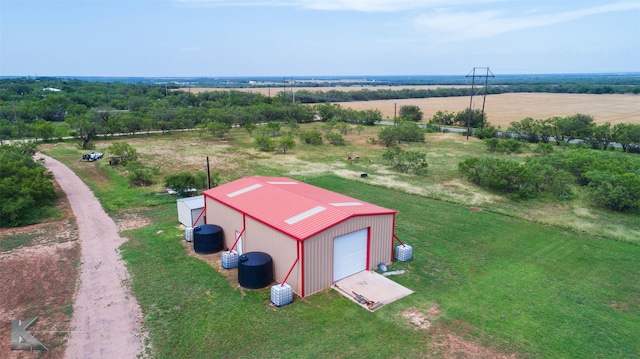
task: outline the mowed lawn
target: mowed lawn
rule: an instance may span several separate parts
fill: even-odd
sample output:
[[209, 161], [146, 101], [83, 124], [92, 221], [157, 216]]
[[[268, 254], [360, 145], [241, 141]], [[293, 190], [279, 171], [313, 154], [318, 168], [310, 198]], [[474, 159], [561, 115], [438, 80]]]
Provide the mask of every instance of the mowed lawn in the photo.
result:
[[[123, 233], [130, 239], [123, 247], [123, 256], [132, 275], [133, 293], [142, 305], [156, 358], [263, 358], [336, 357], [353, 358], [466, 357], [447, 340], [453, 336], [488, 349], [494, 354], [512, 354], [520, 358], [634, 358], [640, 355], [640, 246], [582, 235], [501, 215], [428, 199], [330, 175], [309, 175], [299, 180], [397, 210], [396, 234], [413, 248], [413, 260], [391, 264], [390, 270], [405, 269], [406, 273], [392, 278], [416, 293], [370, 313], [331, 289], [303, 299], [295, 298], [292, 304], [279, 308], [269, 307], [270, 289], [250, 290], [237, 288], [212, 266], [187, 254], [182, 242], [183, 233], [177, 226], [175, 204], [167, 204], [140, 211], [139, 215], [149, 217], [155, 224]], [[429, 329], [420, 329], [402, 314], [408, 311], [424, 314], [432, 324]]]

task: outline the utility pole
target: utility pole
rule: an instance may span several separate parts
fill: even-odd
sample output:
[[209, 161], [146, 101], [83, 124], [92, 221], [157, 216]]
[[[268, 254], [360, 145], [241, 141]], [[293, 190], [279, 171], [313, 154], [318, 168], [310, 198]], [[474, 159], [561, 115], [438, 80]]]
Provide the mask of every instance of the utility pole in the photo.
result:
[[[475, 84], [475, 79], [476, 77], [485, 79], [483, 90], [483, 100], [481, 120], [481, 127], [484, 127], [484, 114], [488, 83], [488, 78], [491, 77], [491, 78], [495, 77], [488, 67], [484, 68], [480, 67], [474, 67], [472, 71], [466, 76], [467, 78], [472, 77], [472, 84], [470, 98], [470, 103], [468, 116], [467, 123], [467, 135], [466, 137], [468, 141], [470, 130], [470, 124], [472, 116], [473, 110], [473, 97], [476, 93]], [[486, 73], [484, 75], [476, 74], [476, 69], [486, 69]]]
[[290, 81], [291, 85], [291, 91], [292, 99], [292, 103], [295, 103], [295, 95], [294, 91], [293, 86], [294, 81], [292, 77]]
[[396, 125], [397, 127], [396, 113], [397, 104], [398, 103], [394, 102], [394, 125]]

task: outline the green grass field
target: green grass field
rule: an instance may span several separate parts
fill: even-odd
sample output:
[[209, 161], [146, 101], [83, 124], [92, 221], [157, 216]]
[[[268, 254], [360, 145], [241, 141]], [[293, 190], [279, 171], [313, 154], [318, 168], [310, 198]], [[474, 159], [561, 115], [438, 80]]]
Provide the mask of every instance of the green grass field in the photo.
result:
[[304, 178], [309, 183], [398, 210], [397, 234], [414, 248], [414, 257], [411, 261], [394, 263], [390, 269], [405, 269], [407, 274], [392, 278], [413, 290], [413, 294], [370, 314], [332, 290], [303, 299], [296, 298], [292, 304], [279, 308], [269, 307], [269, 288], [257, 291], [235, 288], [211, 266], [186, 254], [181, 242], [183, 233], [176, 227], [174, 205], [165, 205], [143, 212], [157, 224], [124, 233], [131, 239], [124, 246], [124, 256], [133, 277], [133, 289], [144, 310], [146, 323], [157, 356], [163, 358], [218, 357], [428, 357], [438, 353], [437, 338], [431, 331], [417, 331], [400, 313], [412, 307], [424, 313], [436, 303], [442, 312], [435, 321], [439, 331], [451, 331], [503, 353], [529, 358], [630, 358], [640, 356], [640, 271], [637, 265], [640, 254], [639, 246], [581, 235], [512, 218], [366, 185], [332, 176]]
[[[222, 169], [226, 179], [248, 175], [284, 175], [398, 211], [395, 233], [413, 248], [413, 260], [393, 263], [390, 270], [405, 269], [405, 275], [391, 277], [416, 293], [370, 313], [330, 289], [304, 299], [296, 298], [292, 304], [279, 308], [269, 306], [269, 288], [255, 291], [233, 287], [224, 275], [206, 263], [188, 255], [182, 243], [183, 233], [178, 227], [174, 198], [155, 194], [152, 189], [129, 189], [121, 174], [102, 163], [80, 163], [75, 150], [52, 148], [51, 153], [72, 167], [88, 183], [112, 216], [128, 211], [150, 219], [151, 225], [122, 233], [130, 240], [123, 246], [123, 256], [132, 275], [133, 292], [142, 307], [156, 358], [374, 357], [467, 357], [446, 344], [450, 332], [470, 343], [490, 349], [495, 355], [512, 354], [520, 358], [632, 358], [640, 356], [640, 249], [633, 238], [638, 228], [637, 216], [604, 212], [584, 205], [578, 200], [564, 205], [545, 201], [511, 202], [463, 183], [451, 170], [451, 163], [467, 156], [482, 155], [482, 143], [471, 142], [463, 147], [455, 136], [415, 146], [430, 154], [429, 174], [424, 178], [392, 174], [376, 163], [383, 148], [355, 146], [351, 148], [323, 146], [320, 150], [299, 145], [291, 156], [254, 153], [240, 131], [224, 148], [216, 141], [202, 140], [202, 153], [226, 161], [234, 170]], [[426, 314], [436, 305], [439, 311], [430, 330], [419, 330], [402, 314], [408, 310]], [[345, 163], [342, 156], [356, 152], [372, 162]], [[153, 140], [137, 143], [146, 158], [152, 159]], [[374, 174], [367, 180], [335, 175], [362, 171]], [[441, 185], [442, 190], [417, 194], [414, 190]], [[482, 210], [469, 209], [479, 197]], [[377, 181], [384, 176], [392, 177], [393, 182]], [[615, 232], [621, 232], [623, 241], [615, 241]], [[173, 134], [174, 141], [186, 139]], [[185, 151], [193, 151], [193, 147], [184, 145]], [[553, 217], [551, 224], [543, 219]]]

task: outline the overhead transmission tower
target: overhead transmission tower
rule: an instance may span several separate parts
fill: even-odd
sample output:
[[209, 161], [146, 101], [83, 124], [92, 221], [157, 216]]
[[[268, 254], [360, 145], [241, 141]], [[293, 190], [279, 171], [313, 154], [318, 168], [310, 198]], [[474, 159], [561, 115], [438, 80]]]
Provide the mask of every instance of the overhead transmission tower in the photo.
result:
[[[469, 138], [470, 130], [470, 125], [473, 112], [473, 97], [482, 91], [483, 100], [482, 107], [481, 123], [481, 127], [485, 126], [484, 125], [484, 114], [487, 91], [489, 77], [494, 78], [494, 74], [490, 71], [489, 67], [474, 67], [470, 73], [466, 75], [467, 78], [471, 77], [472, 81], [472, 86], [471, 90], [469, 111], [467, 125], [467, 139]], [[480, 79], [484, 78], [484, 84], [481, 89], [476, 90], [476, 78]], [[477, 70], [486, 70], [484, 74], [476, 74]]]

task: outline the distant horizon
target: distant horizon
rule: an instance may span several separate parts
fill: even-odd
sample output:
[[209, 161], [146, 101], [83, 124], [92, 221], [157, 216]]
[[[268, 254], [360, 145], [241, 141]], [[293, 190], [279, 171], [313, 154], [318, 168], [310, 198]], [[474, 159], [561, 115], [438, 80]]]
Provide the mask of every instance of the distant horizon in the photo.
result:
[[[17, 75], [0, 75], [0, 79], [21, 78], [59, 78], [80, 79], [91, 78], [98, 79], [102, 78], [142, 79], [279, 79], [292, 80], [290, 79], [303, 80], [341, 80], [345, 79], [354, 80], [371, 80], [381, 78], [450, 78], [467, 77], [474, 68], [465, 73], [451, 74], [404, 74], [394, 75], [390, 74], [384, 75], [361, 75], [357, 74], [353, 75], [222, 75], [218, 76], [214, 75], [190, 76], [171, 75], [153, 76], [135, 76], [117, 75], [113, 76], [97, 75], [41, 75], [37, 74]], [[521, 76], [590, 76], [613, 75], [617, 76], [636, 75], [640, 75], [640, 71], [614, 71], [592, 72], [566, 72], [526, 73], [496, 73], [492, 69], [491, 71], [495, 77], [502, 76], [508, 77]], [[481, 74], [484, 72], [476, 70], [476, 74]], [[475, 69], [486, 69], [486, 67], [479, 68]]]

